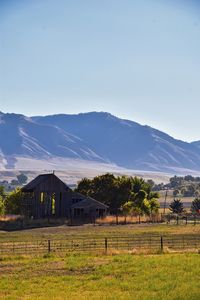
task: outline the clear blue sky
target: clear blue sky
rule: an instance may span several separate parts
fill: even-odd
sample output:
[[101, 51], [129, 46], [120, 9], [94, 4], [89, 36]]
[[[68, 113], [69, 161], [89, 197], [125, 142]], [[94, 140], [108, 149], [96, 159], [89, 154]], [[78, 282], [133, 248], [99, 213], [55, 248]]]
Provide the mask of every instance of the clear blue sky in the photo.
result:
[[168, 0], [49, 0], [0, 0], [0, 110], [4, 112], [15, 112], [30, 115], [40, 115], [60, 113], [76, 113], [90, 111], [108, 111], [120, 117], [126, 118], [155, 127], [183, 140], [200, 140], [200, 6], [199, 1]]

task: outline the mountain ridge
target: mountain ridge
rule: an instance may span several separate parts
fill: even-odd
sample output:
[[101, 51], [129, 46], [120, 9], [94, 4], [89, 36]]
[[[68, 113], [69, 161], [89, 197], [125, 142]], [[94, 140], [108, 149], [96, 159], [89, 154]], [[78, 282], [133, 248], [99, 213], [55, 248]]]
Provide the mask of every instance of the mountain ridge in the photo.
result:
[[[157, 171], [165, 172], [184, 169], [200, 171], [200, 141], [190, 143], [179, 140], [157, 129], [130, 120], [122, 119], [105, 112], [93, 112], [74, 114], [61, 114], [42, 116], [27, 117], [21, 114], [6, 114], [0, 111], [0, 167], [4, 160], [6, 168], [15, 167], [15, 161], [17, 156], [48, 160], [52, 158], [58, 157], [91, 161], [102, 163], [112, 163], [124, 168], [148, 171]], [[5, 161], [8, 161], [6, 166]]]

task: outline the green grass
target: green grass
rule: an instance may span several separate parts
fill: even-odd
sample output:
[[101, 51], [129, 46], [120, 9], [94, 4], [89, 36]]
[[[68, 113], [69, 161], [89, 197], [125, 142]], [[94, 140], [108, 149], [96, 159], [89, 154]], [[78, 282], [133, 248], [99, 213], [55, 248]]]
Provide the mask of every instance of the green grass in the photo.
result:
[[153, 255], [132, 255], [128, 254], [116, 255], [101, 255], [78, 254], [63, 257], [55, 256], [44, 256], [39, 258], [27, 257], [13, 257], [9, 258], [3, 257], [0, 261], [0, 299], [82, 299], [118, 299], [151, 300], [176, 299], [185, 300], [200, 299], [200, 288], [199, 275], [200, 255], [196, 254], [175, 254]]

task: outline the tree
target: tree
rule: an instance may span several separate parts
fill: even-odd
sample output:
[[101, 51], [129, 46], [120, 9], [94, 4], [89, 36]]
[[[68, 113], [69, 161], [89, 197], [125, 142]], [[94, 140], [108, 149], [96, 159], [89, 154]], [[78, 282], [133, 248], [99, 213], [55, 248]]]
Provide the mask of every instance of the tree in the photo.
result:
[[[111, 212], [118, 216], [121, 209], [125, 214], [129, 210], [138, 214], [151, 214], [151, 213], [156, 205], [155, 203], [159, 197], [159, 194], [156, 192], [152, 192], [152, 188], [153, 182], [151, 181], [146, 182], [143, 178], [122, 176], [115, 176], [112, 174], [108, 173], [103, 175], [94, 177], [92, 180], [85, 178], [81, 180], [78, 184], [76, 191], [85, 195], [92, 197], [97, 200], [100, 201], [109, 206]], [[151, 204], [151, 199], [152, 201], [152, 207]]]
[[12, 180], [11, 181], [11, 185], [16, 186], [20, 185], [19, 184], [18, 180], [14, 179]]
[[0, 186], [0, 215], [4, 215], [5, 213], [5, 200], [6, 196], [5, 189], [3, 186]]
[[173, 192], [173, 196], [175, 197], [179, 194], [179, 190], [177, 189], [176, 188]]
[[25, 174], [21, 173], [22, 174], [17, 175], [17, 179], [20, 185], [26, 184], [28, 179], [28, 178]]
[[3, 197], [0, 195], [0, 215], [4, 215], [5, 213], [5, 206]]
[[5, 199], [5, 212], [8, 214], [15, 214], [17, 215], [22, 213], [22, 203], [24, 196], [24, 195], [20, 189], [18, 187], [17, 189], [13, 191], [10, 194], [9, 193]]
[[83, 178], [78, 184], [77, 189], [76, 187], [76, 192], [77, 192], [86, 196], [92, 196], [93, 191], [92, 184], [92, 180], [91, 180], [87, 178]]
[[183, 204], [181, 200], [182, 199], [174, 199], [172, 203], [171, 203], [169, 207], [170, 211], [176, 214], [180, 214], [183, 213], [184, 209]]
[[149, 200], [150, 208], [151, 215], [152, 214], [158, 213], [160, 206], [160, 205], [157, 199], [155, 198], [153, 198]]
[[121, 208], [123, 212], [123, 213], [125, 216], [125, 222], [126, 224], [126, 219], [128, 215], [130, 215], [132, 211], [133, 205], [131, 201], [128, 201], [124, 203]]
[[192, 201], [191, 210], [193, 213], [199, 213], [200, 211], [200, 198], [196, 198]]
[[0, 195], [4, 200], [6, 196], [6, 195], [4, 186], [0, 186]]

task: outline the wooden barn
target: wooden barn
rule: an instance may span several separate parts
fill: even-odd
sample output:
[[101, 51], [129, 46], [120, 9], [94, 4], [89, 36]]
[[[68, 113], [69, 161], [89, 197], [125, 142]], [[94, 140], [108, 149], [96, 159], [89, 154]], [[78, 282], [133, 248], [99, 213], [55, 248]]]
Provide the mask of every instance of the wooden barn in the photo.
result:
[[36, 218], [47, 218], [51, 217], [60, 218], [72, 218], [77, 219], [92, 218], [92, 219], [104, 216], [106, 214], [108, 207], [102, 203], [91, 198], [75, 192], [72, 190], [62, 181], [53, 173], [49, 174], [43, 174], [38, 176], [21, 189], [24, 194], [23, 205], [23, 212], [26, 216]]

